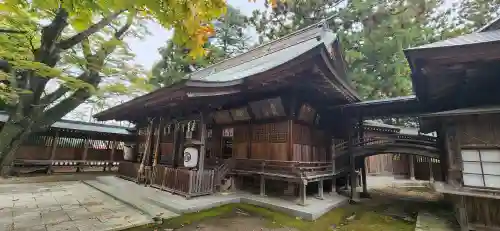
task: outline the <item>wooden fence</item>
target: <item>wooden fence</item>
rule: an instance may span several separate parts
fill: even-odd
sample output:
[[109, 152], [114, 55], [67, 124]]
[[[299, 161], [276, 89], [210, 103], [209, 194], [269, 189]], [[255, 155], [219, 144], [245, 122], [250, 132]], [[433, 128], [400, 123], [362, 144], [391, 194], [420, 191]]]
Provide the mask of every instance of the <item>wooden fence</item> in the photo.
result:
[[135, 181], [137, 177], [137, 174], [139, 169], [140, 163], [136, 163], [124, 161], [122, 161], [119, 166], [117, 174], [121, 177], [130, 180]]
[[[158, 165], [152, 169], [151, 179], [151, 183], [153, 187], [173, 193], [181, 195], [189, 198], [190, 197], [212, 194], [214, 191], [214, 184], [215, 170], [211, 169], [206, 169], [202, 172], [195, 170], [184, 168], [174, 168], [166, 166]], [[135, 163], [123, 161], [119, 164], [118, 175], [121, 177], [126, 179], [136, 181], [137, 175], [139, 169], [140, 163]]]
[[[88, 148], [86, 157], [84, 154], [85, 144], [85, 138], [59, 137], [56, 143], [54, 160], [99, 160], [104, 161], [108, 160], [115, 161], [123, 161], [123, 154], [124, 142], [118, 142], [112, 157], [111, 155], [112, 145], [113, 141], [103, 140], [87, 139], [87, 144]], [[16, 159], [21, 160], [49, 160], [51, 157], [51, 151], [54, 138], [53, 136], [32, 135], [25, 141], [16, 153]]]

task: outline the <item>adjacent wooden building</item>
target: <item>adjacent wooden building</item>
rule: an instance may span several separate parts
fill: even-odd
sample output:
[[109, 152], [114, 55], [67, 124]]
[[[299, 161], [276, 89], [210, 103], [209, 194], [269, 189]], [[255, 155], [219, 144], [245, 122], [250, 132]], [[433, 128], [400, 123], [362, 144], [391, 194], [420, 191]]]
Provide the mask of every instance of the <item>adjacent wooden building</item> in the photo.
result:
[[[126, 142], [136, 141], [136, 134], [125, 127], [84, 122], [66, 120], [62, 120], [53, 124], [49, 129], [31, 134], [22, 144], [16, 153], [13, 163], [14, 167], [14, 173], [28, 173], [41, 170], [51, 172], [53, 171], [75, 169], [80, 170], [87, 167], [110, 167], [118, 165], [123, 159], [124, 155], [123, 150]], [[0, 112], [0, 127], [8, 120], [8, 115], [4, 112]]]
[[447, 195], [456, 207], [456, 214], [462, 230], [500, 230], [500, 224], [500, 93], [497, 88], [500, 83], [498, 76], [500, 72], [500, 57], [498, 51], [500, 47], [500, 20], [496, 20], [477, 32], [407, 50], [405, 51], [412, 69], [412, 76], [415, 92], [422, 109], [434, 112], [421, 115], [422, 127], [423, 132], [436, 131], [440, 137], [443, 153], [442, 158], [443, 174], [446, 178], [445, 182], [436, 185], [436, 190]]

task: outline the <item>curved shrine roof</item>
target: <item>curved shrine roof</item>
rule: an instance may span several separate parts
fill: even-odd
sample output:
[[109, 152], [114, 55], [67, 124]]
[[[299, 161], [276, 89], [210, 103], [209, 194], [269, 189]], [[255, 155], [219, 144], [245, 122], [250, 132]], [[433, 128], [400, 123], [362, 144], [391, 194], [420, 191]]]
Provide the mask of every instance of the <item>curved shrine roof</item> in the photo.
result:
[[[141, 110], [146, 117], [147, 111], [157, 107], [167, 107], [171, 105], [177, 105], [178, 101], [188, 98], [196, 98], [216, 96], [231, 96], [244, 91], [260, 90], [254, 86], [250, 87], [245, 85], [251, 78], [253, 82], [266, 81], [270, 78], [287, 76], [293, 77], [294, 68], [301, 65], [292, 65], [300, 61], [311, 59], [315, 57], [322, 57], [325, 63], [323, 68], [329, 66], [334, 68], [324, 68], [332, 72], [333, 77], [326, 77], [329, 84], [323, 87], [340, 93], [346, 102], [358, 102], [359, 98], [346, 81], [345, 67], [342, 53], [335, 45], [338, 41], [337, 36], [322, 23], [318, 23], [271, 42], [255, 48], [247, 52], [188, 75], [181, 81], [171, 86], [162, 88], [155, 91], [99, 113], [94, 116], [98, 119], [103, 120], [115, 119], [120, 120], [128, 120], [133, 117], [126, 115], [134, 111]], [[310, 66], [299, 68], [308, 68], [312, 71], [320, 65], [315, 62], [309, 62]], [[287, 73], [282, 75], [284, 69]], [[262, 76], [264, 74], [269, 76]]]

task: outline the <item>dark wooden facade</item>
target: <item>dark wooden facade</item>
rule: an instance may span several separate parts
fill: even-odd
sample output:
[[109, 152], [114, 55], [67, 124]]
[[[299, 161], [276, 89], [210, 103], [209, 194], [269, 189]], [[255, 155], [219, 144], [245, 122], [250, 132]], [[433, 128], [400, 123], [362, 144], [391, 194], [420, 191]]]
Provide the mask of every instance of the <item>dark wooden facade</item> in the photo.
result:
[[445, 139], [445, 163], [443, 172], [446, 177], [445, 183], [436, 187], [438, 191], [445, 193], [456, 206], [457, 218], [461, 225], [463, 230], [495, 230], [500, 228], [498, 221], [500, 217], [500, 196], [500, 170], [500, 126], [498, 122], [500, 114], [496, 113], [490, 114], [483, 110], [472, 110], [468, 109], [460, 112], [454, 111], [444, 112], [427, 115], [423, 117], [424, 123], [429, 123], [439, 127], [437, 128]]
[[499, 19], [477, 32], [444, 41], [426, 45], [405, 51], [412, 69], [412, 76], [415, 92], [421, 108], [432, 112], [421, 116], [421, 123], [423, 132], [434, 131], [438, 133], [438, 142], [442, 149], [442, 174], [445, 178], [444, 183], [436, 185], [437, 191], [444, 193], [455, 206], [457, 219], [460, 224], [462, 231], [475, 230], [500, 230], [500, 224], [500, 140], [500, 112], [497, 107], [500, 103], [499, 92], [497, 88], [499, 81], [497, 75], [499, 68], [497, 64], [500, 59], [496, 51], [500, 46]]
[[[346, 139], [345, 133], [346, 127], [340, 115], [329, 111], [327, 105], [342, 104], [359, 101], [358, 97], [346, 82], [346, 70], [339, 42], [331, 31], [322, 24], [317, 24], [223, 62], [194, 73], [180, 83], [159, 90], [98, 114], [96, 118], [103, 120], [111, 119], [132, 121], [137, 124], [144, 135], [138, 141], [143, 158], [136, 158], [143, 163], [128, 163], [120, 165], [120, 172], [132, 179], [150, 181], [155, 187], [188, 196], [193, 196], [211, 193], [220, 185], [227, 174], [232, 174], [236, 187], [244, 187], [241, 183], [244, 178], [246, 186], [254, 181], [261, 194], [278, 191], [300, 195], [304, 205], [307, 185], [312, 182], [318, 186], [316, 192], [322, 196], [324, 181], [332, 182], [339, 171], [333, 163], [333, 148], [336, 141]], [[183, 167], [183, 154], [186, 147], [196, 147], [200, 154], [198, 166], [189, 168]], [[162, 135], [154, 134], [151, 130], [160, 130]], [[213, 186], [200, 190], [208, 182]], [[164, 121], [164, 125], [159, 125], [158, 120]], [[199, 178], [200, 174], [209, 178]], [[196, 179], [187, 175], [196, 175]]]

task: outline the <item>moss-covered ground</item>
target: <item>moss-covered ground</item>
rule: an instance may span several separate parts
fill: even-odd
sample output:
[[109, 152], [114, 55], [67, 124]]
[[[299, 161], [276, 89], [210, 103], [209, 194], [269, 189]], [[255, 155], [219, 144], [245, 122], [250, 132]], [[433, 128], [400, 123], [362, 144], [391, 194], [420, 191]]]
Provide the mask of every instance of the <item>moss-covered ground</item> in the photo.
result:
[[[406, 231], [414, 230], [416, 217], [419, 210], [424, 210], [446, 215], [448, 211], [447, 207], [439, 198], [424, 190], [418, 189], [405, 189], [399, 190], [373, 191], [371, 193], [372, 198], [364, 200], [360, 203], [347, 205], [340, 208], [336, 208], [314, 221], [307, 221], [268, 209], [246, 204], [231, 204], [195, 213], [187, 214], [178, 217], [163, 221], [162, 225], [149, 225], [129, 229], [129, 231], [146, 231], [157, 230], [159, 231], [180, 229], [190, 231], [198, 230], [204, 223], [217, 224], [219, 219], [225, 221], [233, 219], [237, 222], [238, 217], [242, 214], [251, 217], [257, 217], [264, 222], [255, 225], [262, 225], [261, 230], [273, 230], [282, 227], [290, 228], [290, 230], [309, 231], [330, 231], [334, 230], [341, 231]], [[226, 228], [222, 227], [215, 230], [226, 231], [231, 231]], [[255, 227], [248, 227], [248, 230], [255, 230]], [[237, 230], [246, 230], [244, 226]]]

